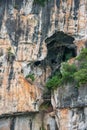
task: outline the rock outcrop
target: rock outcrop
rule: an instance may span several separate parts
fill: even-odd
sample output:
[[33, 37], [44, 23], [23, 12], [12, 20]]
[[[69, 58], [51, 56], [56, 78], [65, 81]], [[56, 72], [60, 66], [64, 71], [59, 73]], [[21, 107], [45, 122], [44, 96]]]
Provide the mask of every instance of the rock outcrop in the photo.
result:
[[64, 88], [58, 88], [57, 91], [56, 89], [52, 95], [52, 99], [51, 99], [54, 111], [55, 111], [55, 118], [57, 122], [58, 126], [60, 130], [62, 129], [63, 130], [75, 130], [73, 129], [80, 130], [85, 130], [87, 127], [87, 122], [86, 120], [87, 116], [86, 112], [87, 106], [87, 94], [86, 96], [87, 90], [87, 85], [86, 87], [85, 85], [83, 90], [83, 86], [79, 88], [76, 88], [75, 85], [68, 84], [63, 87]]
[[51, 100], [53, 107], [53, 112], [47, 113], [43, 112], [39, 113], [39, 108], [43, 101], [42, 96], [44, 91], [44, 87], [47, 80], [60, 66], [61, 62], [66, 60], [68, 54], [71, 54], [72, 59], [68, 62], [73, 62], [75, 56], [79, 54], [82, 48], [86, 48], [87, 44], [87, 4], [86, 0], [52, 0], [45, 2], [44, 6], [34, 2], [34, 0], [0, 0], [0, 119], [0, 130], [22, 130], [20, 129], [27, 130], [44, 130], [42, 129], [51, 130], [87, 130], [87, 111], [86, 113], [87, 105], [87, 98], [86, 94], [87, 90], [87, 86], [84, 87], [84, 90], [81, 88], [77, 90], [77, 89], [70, 85], [67, 85], [64, 90], [60, 89], [56, 90], [52, 95]]

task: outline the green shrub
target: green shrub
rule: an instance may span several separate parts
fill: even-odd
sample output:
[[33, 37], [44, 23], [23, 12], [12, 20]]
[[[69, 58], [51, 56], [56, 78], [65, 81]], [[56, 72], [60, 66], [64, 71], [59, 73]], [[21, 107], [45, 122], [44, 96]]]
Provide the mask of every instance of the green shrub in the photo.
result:
[[8, 60], [11, 64], [13, 60], [14, 60], [15, 56], [11, 49], [11, 48], [10, 46], [7, 50], [7, 52]]
[[26, 77], [26, 79], [29, 78], [33, 81], [35, 80], [34, 74], [28, 74]]
[[70, 66], [70, 64], [66, 62], [61, 64], [60, 75], [55, 75], [50, 79], [47, 81], [46, 86], [48, 89], [54, 89], [59, 86], [60, 86], [69, 82], [72, 83], [70, 82], [75, 82], [78, 87], [87, 83], [87, 48], [86, 48], [82, 50], [80, 54], [76, 59], [77, 61], [78, 59], [78, 66], [74, 65], [76, 64], [71, 64]]
[[70, 82], [72, 82], [74, 79], [74, 74], [77, 70], [76, 65], [75, 64], [71, 64], [71, 65], [67, 63], [63, 63], [61, 69], [62, 67], [61, 71], [62, 77], [62, 81], [66, 83], [69, 81]]
[[78, 70], [74, 75], [75, 80], [77, 83], [79, 88], [81, 85], [82, 85], [87, 83], [87, 48], [86, 48], [82, 49], [82, 50], [80, 54], [76, 59], [78, 60], [78, 67], [79, 65]]
[[85, 68], [86, 69], [81, 69], [74, 74], [74, 77], [77, 83], [77, 84], [79, 88], [82, 84], [83, 85], [87, 83], [87, 69]]
[[76, 59], [79, 61], [87, 61], [87, 48], [86, 48], [82, 49], [82, 50], [80, 54]]
[[44, 6], [45, 4], [45, 2], [49, 1], [47, 0], [34, 0], [34, 4], [40, 4], [38, 5]]
[[58, 87], [59, 85], [59, 87], [64, 84], [68, 82], [73, 82], [74, 80], [74, 74], [77, 70], [75, 65], [74, 64], [70, 65], [67, 63], [63, 63], [61, 69], [61, 74], [57, 75], [55, 75], [50, 79], [47, 81], [46, 86], [48, 89], [54, 89]]
[[46, 86], [48, 89], [54, 89], [61, 85], [61, 76], [59, 75], [54, 75], [52, 78], [47, 81]]
[[76, 59], [77, 61], [78, 59], [78, 69], [82, 69], [85, 68], [83, 69], [87, 68], [87, 48], [84, 49], [83, 48], [80, 54]]

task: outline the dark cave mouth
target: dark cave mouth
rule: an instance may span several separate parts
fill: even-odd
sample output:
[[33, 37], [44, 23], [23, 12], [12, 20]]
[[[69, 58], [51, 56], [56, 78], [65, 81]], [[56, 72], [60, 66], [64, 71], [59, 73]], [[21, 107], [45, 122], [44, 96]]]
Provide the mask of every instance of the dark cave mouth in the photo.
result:
[[74, 41], [75, 39], [71, 36], [68, 35], [63, 32], [58, 32], [60, 31], [56, 32], [51, 36], [49, 37], [45, 40], [47, 47], [48, 51], [47, 58], [46, 58], [50, 65], [55, 67], [57, 65], [61, 63], [62, 62], [69, 60], [71, 58], [75, 57], [76, 55], [76, 47], [74, 43]]
[[56, 31], [53, 35], [45, 39], [45, 41], [47, 44], [47, 45], [51, 43], [52, 41], [57, 42], [63, 43], [68, 44], [66, 43], [71, 44], [74, 42], [74, 39], [75, 41], [74, 37], [71, 36], [61, 31]]
[[76, 57], [77, 53], [76, 55], [77, 49], [74, 43], [74, 41], [75, 39], [71, 36], [68, 35], [63, 32], [55, 32], [53, 35], [47, 38], [46, 38], [45, 42], [47, 46], [47, 50], [48, 50], [47, 56], [44, 60], [40, 61], [38, 61], [34, 62], [34, 66], [42, 66], [46, 68], [46, 66], [50, 66], [53, 72], [53, 73], [60, 68], [61, 63], [64, 62], [65, 62], [70, 59], [74, 57]]

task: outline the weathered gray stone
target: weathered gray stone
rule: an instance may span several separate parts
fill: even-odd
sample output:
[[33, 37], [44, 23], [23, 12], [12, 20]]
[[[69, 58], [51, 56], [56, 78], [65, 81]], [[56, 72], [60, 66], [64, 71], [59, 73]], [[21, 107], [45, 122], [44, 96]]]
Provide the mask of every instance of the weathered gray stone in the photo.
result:
[[[46, 2], [44, 6], [39, 5], [34, 3], [34, 0], [0, 0], [0, 116], [7, 114], [12, 115], [11, 119], [6, 119], [0, 120], [0, 130], [41, 130], [42, 126], [44, 121], [44, 127], [48, 130], [57, 130], [55, 122], [56, 119], [57, 125], [59, 130], [87, 130], [87, 114], [86, 110], [87, 102], [87, 86], [84, 86], [78, 89], [73, 85], [68, 84], [63, 87], [65, 88], [59, 88], [53, 93], [52, 98], [52, 103], [55, 115], [54, 114], [55, 120], [48, 114], [44, 116], [39, 114], [35, 116], [26, 116], [28, 117], [20, 116], [20, 117], [14, 114], [27, 112], [30, 113], [30, 112], [34, 113], [39, 111], [39, 107], [42, 101], [42, 95], [45, 84], [47, 80], [55, 71], [59, 69], [61, 61], [65, 60], [66, 56], [65, 55], [67, 49], [70, 53], [74, 51], [73, 57], [76, 56], [75, 51], [79, 56], [81, 49], [85, 47], [87, 43], [87, 4], [86, 0], [51, 0]], [[33, 83], [26, 79], [26, 76], [34, 72], [35, 80]], [[74, 58], [69, 60], [70, 63], [73, 63]], [[42, 116], [43, 116], [43, 122], [42, 120]]]

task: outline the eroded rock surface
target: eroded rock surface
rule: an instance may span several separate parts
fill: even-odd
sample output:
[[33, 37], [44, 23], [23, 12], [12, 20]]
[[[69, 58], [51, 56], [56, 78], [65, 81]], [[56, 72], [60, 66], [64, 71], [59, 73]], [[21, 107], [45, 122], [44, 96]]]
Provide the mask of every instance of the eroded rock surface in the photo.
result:
[[[18, 113], [30, 112], [34, 113], [39, 111], [39, 107], [42, 102], [42, 96], [45, 84], [48, 78], [60, 67], [60, 63], [66, 60], [67, 54], [71, 53], [70, 54], [74, 57], [80, 53], [81, 49], [87, 46], [87, 4], [86, 0], [51, 0], [45, 3], [44, 7], [34, 2], [34, 0], [0, 0], [0, 116], [7, 114], [10, 116], [11, 114]], [[74, 88], [70, 89], [70, 85], [67, 85], [65, 89], [65, 93], [61, 90], [55, 91], [53, 97], [52, 104], [54, 109], [53, 113], [49, 113], [52, 117], [49, 116], [44, 118], [42, 122], [40, 119], [41, 114], [37, 116], [34, 115], [34, 123], [29, 124], [29, 120], [30, 120], [32, 116], [24, 117], [25, 116], [17, 117], [8, 117], [6, 120], [5, 118], [0, 120], [0, 130], [21, 130], [19, 129], [42, 130], [42, 123], [44, 121], [44, 126], [46, 130], [86, 130], [87, 128], [87, 119], [86, 121], [87, 116], [86, 111], [87, 99], [86, 92], [87, 86], [84, 87], [84, 90], [78, 90]], [[34, 76], [34, 80], [33, 83], [31, 78], [25, 78], [33, 74]], [[74, 58], [68, 61], [72, 64]], [[57, 124], [58, 125], [54, 124], [56, 119]], [[46, 118], [49, 120], [46, 122]], [[79, 106], [81, 108], [79, 111]], [[54, 113], [56, 109], [56, 114]], [[36, 126], [31, 126], [34, 124]]]

